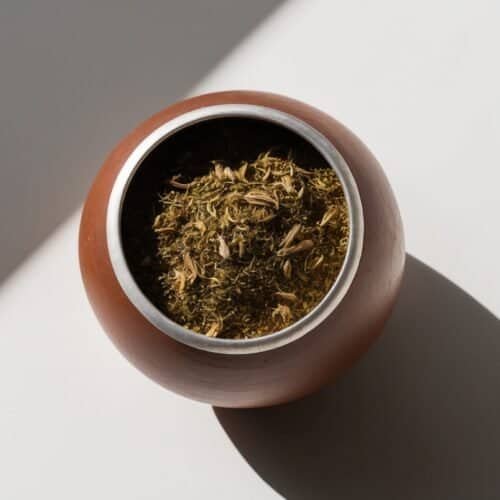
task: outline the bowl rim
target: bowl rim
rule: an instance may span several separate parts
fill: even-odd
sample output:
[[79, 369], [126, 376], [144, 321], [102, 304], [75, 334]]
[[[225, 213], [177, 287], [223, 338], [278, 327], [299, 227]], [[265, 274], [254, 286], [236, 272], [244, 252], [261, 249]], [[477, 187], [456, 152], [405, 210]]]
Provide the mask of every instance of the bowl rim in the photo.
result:
[[[356, 182], [345, 160], [331, 142], [313, 126], [293, 115], [267, 106], [235, 103], [206, 106], [183, 113], [157, 127], [138, 144], [126, 159], [113, 184], [107, 207], [106, 220], [106, 237], [110, 261], [117, 280], [126, 296], [142, 315], [157, 329], [177, 341], [194, 348], [221, 354], [254, 354], [278, 348], [300, 338], [314, 329], [334, 311], [346, 294], [357, 272], [362, 253], [364, 236], [364, 223], [362, 203]], [[202, 335], [183, 327], [169, 318], [153, 304], [138, 286], [128, 266], [124, 253], [121, 234], [121, 221], [123, 204], [131, 181], [146, 157], [165, 140], [181, 130], [204, 121], [229, 117], [258, 119], [273, 123], [288, 129], [305, 139], [320, 153], [337, 174], [343, 188], [349, 212], [349, 241], [343, 264], [335, 282], [320, 302], [306, 315], [284, 329], [261, 337], [249, 339], [224, 339]]]

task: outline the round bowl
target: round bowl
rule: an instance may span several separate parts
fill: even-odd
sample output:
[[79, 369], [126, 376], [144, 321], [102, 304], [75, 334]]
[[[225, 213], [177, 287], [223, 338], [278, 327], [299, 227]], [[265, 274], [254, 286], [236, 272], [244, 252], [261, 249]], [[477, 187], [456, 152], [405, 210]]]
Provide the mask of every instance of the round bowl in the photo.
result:
[[[105, 161], [86, 200], [80, 227], [80, 265], [86, 290], [97, 317], [116, 346], [141, 371], [165, 387], [190, 398], [224, 407], [252, 407], [278, 404], [302, 397], [331, 381], [351, 365], [378, 336], [395, 300], [403, 272], [405, 255], [401, 220], [393, 194], [380, 166], [361, 141], [333, 118], [305, 104], [281, 96], [260, 92], [230, 91], [195, 97], [175, 104], [150, 118], [122, 141]], [[129, 248], [139, 227], [146, 227], [151, 215], [150, 210], [167, 164], [175, 163], [180, 172], [206, 159], [206, 150], [244, 161], [275, 144], [292, 145], [298, 155], [334, 169], [342, 184], [349, 211], [350, 233], [347, 253], [339, 276], [323, 300], [307, 315], [285, 329], [263, 337], [244, 340], [210, 338], [187, 330], [164, 315], [148, 295], [136, 272], [138, 263], [131, 258]]]

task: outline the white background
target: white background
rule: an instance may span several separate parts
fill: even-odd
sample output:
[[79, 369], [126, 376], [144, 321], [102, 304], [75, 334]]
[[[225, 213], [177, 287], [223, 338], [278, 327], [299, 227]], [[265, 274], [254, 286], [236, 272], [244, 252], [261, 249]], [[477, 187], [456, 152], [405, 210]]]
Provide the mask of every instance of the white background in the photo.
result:
[[[500, 374], [500, 288], [500, 164], [498, 150], [500, 135], [500, 5], [497, 1], [349, 2], [322, 0], [241, 3], [224, 1], [155, 3], [109, 2], [72, 6], [52, 0], [41, 4], [7, 2], [1, 7], [2, 103], [1, 227], [0, 310], [0, 499], [165, 499], [368, 498], [491, 499], [500, 497], [500, 402], [498, 392]], [[219, 410], [168, 393], [128, 365], [106, 338], [87, 303], [80, 280], [77, 258], [78, 206], [108, 149], [139, 121], [183, 95], [233, 88], [269, 90], [304, 100], [335, 116], [362, 138], [380, 160], [393, 187], [402, 212], [410, 261], [401, 299], [381, 341], [340, 383], [301, 403], [270, 410], [239, 412]]]

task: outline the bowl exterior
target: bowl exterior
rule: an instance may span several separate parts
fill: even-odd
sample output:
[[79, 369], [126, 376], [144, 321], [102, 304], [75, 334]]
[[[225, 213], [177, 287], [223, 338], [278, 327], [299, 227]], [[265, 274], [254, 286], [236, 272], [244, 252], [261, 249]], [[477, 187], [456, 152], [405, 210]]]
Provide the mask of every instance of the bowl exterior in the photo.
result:
[[[122, 140], [109, 156], [100, 170], [88, 195], [81, 219], [79, 245], [81, 272], [89, 300], [101, 324], [113, 342], [129, 361], [148, 376], [170, 390], [193, 399], [224, 407], [257, 407], [283, 403], [303, 397], [336, 378], [358, 359], [379, 335], [395, 301], [403, 273], [405, 257], [402, 223], [392, 190], [377, 160], [356, 136], [332, 117], [306, 104], [275, 94], [245, 91], [229, 91], [198, 96], [175, 104], [153, 116]], [[193, 348], [178, 342], [154, 327], [132, 304], [122, 290], [112, 269], [106, 241], [106, 220], [107, 206], [114, 182], [127, 158], [139, 143], [155, 129], [176, 117], [189, 111], [219, 104], [252, 104], [276, 109], [295, 116], [311, 125], [331, 141], [346, 161], [357, 184], [363, 206], [364, 226], [363, 251], [356, 276], [348, 292], [334, 312], [318, 327], [301, 338], [280, 348], [256, 354], [239, 355], [217, 354]]]

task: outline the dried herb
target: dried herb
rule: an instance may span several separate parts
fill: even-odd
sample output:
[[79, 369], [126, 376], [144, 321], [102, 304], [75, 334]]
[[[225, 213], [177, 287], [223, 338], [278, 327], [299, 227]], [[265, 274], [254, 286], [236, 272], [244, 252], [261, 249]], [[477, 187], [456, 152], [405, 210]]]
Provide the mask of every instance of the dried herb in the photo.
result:
[[315, 307], [331, 287], [341, 268], [348, 244], [348, 212], [341, 185], [333, 170], [328, 168], [306, 170], [298, 166], [291, 158], [283, 159], [265, 152], [252, 163], [244, 162], [236, 170], [220, 162], [214, 162], [209, 174], [186, 181], [177, 176], [169, 180], [169, 189], [160, 195], [161, 211], [154, 220], [160, 266], [163, 270], [159, 278], [164, 292], [163, 311], [173, 320], [187, 328], [211, 337], [242, 339], [260, 336], [280, 330], [301, 318]]

